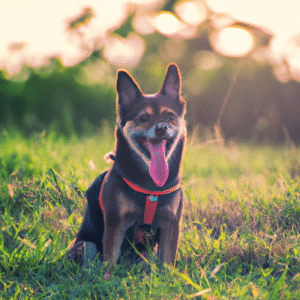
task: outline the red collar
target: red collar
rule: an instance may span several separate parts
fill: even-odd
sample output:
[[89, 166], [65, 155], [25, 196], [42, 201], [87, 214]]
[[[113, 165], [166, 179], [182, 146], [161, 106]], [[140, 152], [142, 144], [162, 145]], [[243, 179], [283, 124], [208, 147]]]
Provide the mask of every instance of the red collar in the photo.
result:
[[171, 188], [161, 191], [150, 191], [140, 187], [134, 184], [128, 180], [123, 177], [122, 178], [126, 184], [134, 190], [142, 193], [147, 194], [145, 207], [144, 214], [144, 224], [146, 224], [151, 225], [153, 220], [157, 205], [158, 199], [156, 196], [168, 194], [173, 192], [177, 190], [181, 187], [181, 183], [179, 183]]
[[181, 187], [181, 183], [180, 182], [171, 188], [167, 189], [168, 190], [158, 191], [150, 191], [146, 189], [140, 187], [134, 184], [128, 180], [123, 177], [122, 178], [127, 184], [129, 186], [134, 190], [138, 192], [139, 192], [150, 195], [155, 196], [157, 196], [171, 193], [175, 191]]
[[[157, 204], [158, 197], [154, 197], [157, 196], [171, 193], [179, 189], [181, 185], [181, 183], [179, 183], [173, 187], [163, 191], [150, 191], [142, 188], [134, 184], [126, 179], [122, 177], [122, 178], [127, 185], [131, 187], [135, 191], [143, 193], [147, 195], [146, 200], [144, 215], [144, 223], [150, 225], [152, 224], [153, 219], [155, 212]], [[99, 204], [101, 208], [103, 214], [105, 217], [105, 211], [102, 199], [102, 191], [104, 184], [105, 183], [107, 179], [111, 169], [110, 169], [105, 176], [100, 189], [99, 196]], [[77, 236], [72, 242], [69, 247], [70, 250], [73, 247], [77, 240]]]
[[[128, 180], [123, 177], [122, 178], [126, 184], [134, 190], [138, 192], [140, 192], [147, 195], [146, 198], [145, 208], [144, 213], [144, 223], [150, 225], [151, 225], [153, 220], [154, 216], [156, 210], [158, 197], [157, 196], [171, 193], [177, 190], [181, 187], [181, 183], [180, 182], [171, 188], [161, 191], [150, 191], [140, 187], [134, 184]], [[102, 192], [103, 186], [106, 181], [110, 171], [108, 171], [104, 179], [100, 190], [99, 197], [99, 203], [103, 213], [105, 216], [105, 211], [102, 199]]]

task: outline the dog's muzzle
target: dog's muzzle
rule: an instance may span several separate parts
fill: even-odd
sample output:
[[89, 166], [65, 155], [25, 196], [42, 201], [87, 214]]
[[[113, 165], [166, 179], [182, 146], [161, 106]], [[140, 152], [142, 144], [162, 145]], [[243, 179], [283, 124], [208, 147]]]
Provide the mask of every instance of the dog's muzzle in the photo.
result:
[[173, 138], [176, 134], [176, 129], [172, 126], [170, 124], [163, 122], [161, 122], [154, 125], [148, 130], [147, 134], [147, 138], [151, 140], [151, 139], [160, 138], [164, 138], [169, 139]]

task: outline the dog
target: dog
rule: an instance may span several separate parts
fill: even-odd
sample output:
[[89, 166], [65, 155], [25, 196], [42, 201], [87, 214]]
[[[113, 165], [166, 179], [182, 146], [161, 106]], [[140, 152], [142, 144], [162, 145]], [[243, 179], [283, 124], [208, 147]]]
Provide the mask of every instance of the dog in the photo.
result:
[[86, 266], [97, 256], [103, 261], [108, 263], [108, 272], [104, 275], [104, 279], [108, 280], [115, 265], [123, 255], [131, 258], [135, 255], [146, 257], [149, 253], [149, 249], [156, 247], [158, 259], [163, 264], [174, 264], [176, 256], [179, 232], [179, 227], [183, 206], [183, 193], [181, 188], [182, 166], [182, 159], [186, 141], [185, 102], [181, 96], [181, 79], [178, 67], [171, 63], [167, 69], [164, 81], [160, 91], [155, 94], [143, 94], [141, 90], [130, 74], [123, 70], [119, 71], [117, 81], [117, 122], [115, 134], [116, 140], [115, 151], [105, 156], [113, 163], [112, 168], [99, 176], [89, 188], [86, 193], [87, 205], [82, 223], [75, 239], [67, 252], [67, 259], [76, 260], [80, 257], [80, 262]]

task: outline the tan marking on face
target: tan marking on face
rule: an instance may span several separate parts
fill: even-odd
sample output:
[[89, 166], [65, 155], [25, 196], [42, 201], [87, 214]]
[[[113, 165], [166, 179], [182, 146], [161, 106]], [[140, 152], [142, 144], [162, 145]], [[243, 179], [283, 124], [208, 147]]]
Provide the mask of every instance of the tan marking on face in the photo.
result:
[[[130, 145], [138, 155], [140, 155], [150, 168], [151, 160], [142, 153], [137, 146], [135, 142], [133, 142], [130, 136], [129, 131], [132, 130], [137, 130], [142, 127], [140, 126], [136, 126], [134, 121], [128, 121], [124, 127], [123, 130], [125, 136]], [[166, 161], [170, 160], [169, 159], [172, 155], [177, 145], [179, 140], [182, 136], [186, 130], [185, 123], [185, 121], [183, 117], [176, 119], [176, 122], [179, 130], [177, 135], [166, 157]], [[147, 107], [146, 109], [141, 112], [137, 115], [137, 118], [141, 115], [145, 113], [154, 114], [154, 112], [152, 108], [151, 107]], [[165, 107], [161, 107], [160, 109], [161, 113], [165, 111], [175, 113], [172, 109]]]
[[[167, 107], [160, 107], [160, 114], [167, 113], [171, 113], [175, 115], [176, 116], [178, 115], [171, 109]], [[173, 119], [175, 120], [170, 120], [169, 122], [176, 126], [178, 126], [179, 123], [178, 118]]]
[[169, 112], [173, 113], [175, 112], [171, 109], [167, 107], [161, 106], [160, 109], [159, 114], [162, 114], [164, 112]]
[[[154, 110], [150, 107], [147, 107], [139, 113], [137, 115], [135, 118], [135, 120], [137, 120], [141, 117], [146, 114], [149, 114], [152, 118], [154, 114]], [[143, 122], [139, 124], [139, 121], [138, 124], [134, 124], [133, 123], [132, 128], [135, 128], [135, 130], [146, 130], [150, 128], [150, 122]]]
[[180, 138], [181, 138], [183, 134], [186, 134], [186, 130], [185, 121], [183, 117], [181, 118], [179, 118], [179, 130], [177, 135], [168, 153], [166, 157], [167, 162], [168, 161], [176, 147]]
[[130, 130], [136, 130], [136, 126], [134, 126], [134, 122], [132, 121], [128, 121], [130, 122], [127, 122], [123, 129], [124, 134], [127, 140], [134, 151], [143, 158], [143, 159], [147, 164], [150, 168], [151, 161], [140, 151], [135, 142], [133, 142], [129, 133]]
[[155, 114], [154, 113], [153, 109], [150, 107], [148, 107], [146, 108], [137, 115], [137, 117], [138, 117], [146, 113], [150, 114], [151, 115]]

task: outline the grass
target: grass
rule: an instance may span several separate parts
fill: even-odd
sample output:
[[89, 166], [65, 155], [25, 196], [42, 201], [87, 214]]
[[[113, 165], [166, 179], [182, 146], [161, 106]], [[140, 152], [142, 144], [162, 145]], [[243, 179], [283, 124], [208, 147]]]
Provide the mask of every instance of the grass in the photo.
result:
[[109, 282], [103, 281], [103, 270], [95, 264], [89, 269], [83, 269], [65, 259], [65, 254], [81, 223], [85, 204], [83, 194], [98, 174], [108, 168], [102, 158], [113, 146], [113, 132], [106, 128], [93, 137], [65, 138], [52, 132], [38, 134], [25, 138], [15, 131], [1, 131], [0, 139], [0, 298], [9, 299], [211, 299], [300, 299], [300, 293], [300, 175], [299, 150], [287, 146], [283, 147], [240, 145], [225, 147], [219, 144], [205, 145], [192, 138], [188, 144], [184, 161], [183, 186], [185, 193], [185, 207], [182, 223], [178, 254], [175, 268], [170, 267], [160, 270], [151, 261], [148, 268], [118, 266]]

